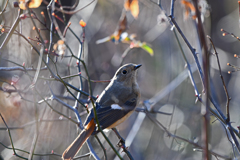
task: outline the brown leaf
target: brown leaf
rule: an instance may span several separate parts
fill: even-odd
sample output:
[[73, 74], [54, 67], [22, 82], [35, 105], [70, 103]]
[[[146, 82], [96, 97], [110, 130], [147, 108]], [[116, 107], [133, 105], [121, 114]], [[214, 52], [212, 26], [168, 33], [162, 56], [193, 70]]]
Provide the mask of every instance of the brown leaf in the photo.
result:
[[[195, 9], [194, 5], [190, 2], [185, 0], [183, 0], [180, 2], [184, 5], [185, 9], [185, 19], [188, 17], [190, 12], [194, 14], [195, 14]], [[194, 19], [197, 17], [194, 15], [191, 17]]]
[[118, 41], [120, 37], [121, 34], [125, 31], [126, 31], [127, 27], [127, 19], [125, 14], [123, 14], [119, 21], [119, 24], [117, 29], [115, 33], [114, 34], [115, 40], [117, 40]]
[[62, 40], [58, 40], [57, 44], [60, 45], [64, 44], [64, 41]]
[[139, 9], [138, 0], [133, 0], [130, 6], [130, 9], [132, 14], [135, 19], [137, 18], [139, 13]]
[[43, 0], [31, 0], [29, 3], [29, 8], [37, 8], [41, 5], [42, 1]]
[[57, 51], [58, 45], [56, 42], [53, 46], [53, 50], [56, 51]]
[[124, 7], [127, 11], [130, 10], [131, 12], [131, 13], [135, 19], [137, 18], [139, 13], [139, 9], [138, 0], [126, 0], [125, 5], [124, 3]]
[[[43, 0], [32, 0], [28, 3], [28, 7], [31, 8], [37, 8], [41, 5], [42, 1]], [[24, 10], [26, 10], [26, 6], [27, 0], [19, 0], [19, 7]]]
[[119, 27], [118, 25], [119, 29], [118, 27], [119, 32], [122, 32], [120, 34], [125, 31], [126, 31], [127, 27], [127, 19], [125, 14], [124, 14], [119, 21]]
[[124, 3], [124, 7], [126, 10], [130, 10], [130, 5], [132, 1], [133, 0], [126, 0], [125, 5]]

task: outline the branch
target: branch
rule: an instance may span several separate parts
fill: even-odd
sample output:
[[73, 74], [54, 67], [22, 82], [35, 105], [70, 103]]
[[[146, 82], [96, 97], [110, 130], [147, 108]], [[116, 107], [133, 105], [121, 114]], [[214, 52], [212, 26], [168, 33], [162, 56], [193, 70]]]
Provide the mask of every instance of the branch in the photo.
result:
[[[168, 94], [180, 85], [188, 76], [188, 70], [185, 70], [182, 72], [173, 80], [164, 88], [160, 91], [154, 95], [155, 96], [149, 99], [150, 100], [146, 100], [145, 99], [144, 104], [150, 112], [156, 104], [158, 102]], [[192, 67], [192, 72], [195, 72], [197, 68], [196, 67]]]
[[118, 146], [123, 149], [124, 152], [126, 153], [130, 160], [134, 160], [134, 159], [131, 154], [128, 150], [128, 147], [126, 147], [125, 142], [125, 141], [121, 136], [117, 130], [116, 128], [112, 128], [112, 129], [116, 135], [119, 139]]
[[[52, 152], [50, 153], [43, 154], [37, 153], [32, 154], [35, 156], [56, 156], [61, 157], [62, 155]], [[90, 156], [90, 153], [86, 153], [86, 154], [79, 156], [78, 156], [74, 158], [73, 159], [73, 160], [82, 158]], [[23, 150], [16, 148], [15, 149], [16, 150], [27, 154], [31, 154], [30, 153], [24, 150]], [[7, 149], [14, 149], [12, 148], [5, 145], [1, 142], [0, 143], [1, 145]], [[24, 159], [26, 158], [21, 158]]]
[[7, 7], [9, 0], [7, 0], [3, 9], [0, 13], [0, 17], [6, 10], [6, 6]]
[[[20, 9], [18, 9], [18, 15], [15, 21], [11, 27], [11, 28], [7, 35], [2, 43], [0, 47], [0, 50], [2, 50], [7, 44], [14, 32], [19, 23], [20, 19], [21, 18], [19, 18], [23, 11]], [[0, 60], [1, 58], [1, 51], [0, 53]]]
[[[18, 67], [0, 67], [0, 71], [14, 71], [18, 70], [23, 71], [36, 71], [37, 69], [32, 68]], [[43, 67], [39, 70], [46, 70], [47, 68], [46, 67]]]
[[203, 81], [204, 87], [204, 93], [205, 91], [204, 98], [204, 105], [202, 105], [201, 109], [201, 113], [203, 116], [203, 123], [202, 138], [204, 142], [204, 148], [203, 152], [204, 158], [206, 160], [210, 159], [208, 146], [210, 134], [209, 131], [209, 119], [210, 121], [209, 112], [209, 94], [210, 96], [209, 87], [209, 57], [208, 50], [206, 42], [205, 35], [203, 27], [200, 13], [198, 8], [198, 4], [197, 0], [195, 0], [193, 1], [196, 11], [198, 32], [201, 44], [203, 48], [203, 60], [202, 64], [203, 64], [204, 77]]
[[[149, 119], [153, 122], [154, 122], [155, 125], [163, 129], [167, 134], [169, 136], [173, 138], [176, 138], [186, 142], [193, 145], [198, 148], [203, 149], [205, 148], [196, 143], [192, 141], [181, 137], [174, 134], [173, 134], [169, 131], [157, 120], [152, 117], [151, 116], [150, 114], [146, 114]], [[209, 150], [209, 151], [212, 155], [220, 157], [226, 159], [230, 160], [231, 158], [224, 156], [223, 156], [219, 154]]]
[[193, 76], [192, 72], [191, 67], [183, 50], [182, 45], [181, 45], [178, 37], [176, 31], [175, 27], [173, 30], [175, 36], [178, 43], [178, 45], [181, 51], [183, 57], [187, 66], [188, 70], [189, 77], [194, 88], [195, 94], [195, 95], [200, 102], [202, 102], [202, 100], [200, 96], [200, 94], [198, 90], [194, 79]]
[[3, 117], [1, 113], [0, 114], [0, 115], [4, 123], [7, 128], [7, 129], [9, 136], [12, 147], [12, 149], [14, 153], [14, 155], [15, 155], [20, 158], [28, 160], [27, 159], [27, 158], [20, 156], [17, 154], [12, 140], [10, 129], [8, 129], [8, 126]]
[[229, 107], [229, 102], [230, 104], [231, 97], [229, 97], [229, 96], [225, 82], [223, 77], [222, 74], [221, 68], [219, 60], [218, 54], [212, 40], [210, 36], [207, 36], [209, 39], [213, 47], [214, 51], [214, 55], [216, 55], [217, 61], [218, 66], [219, 70], [220, 77], [222, 81], [224, 90], [227, 98], [226, 107], [226, 111], [227, 117], [226, 121], [227, 123], [230, 122], [230, 118]]
[[[74, 14], [84, 9], [94, 2], [96, 0], [92, 0], [92, 1], [83, 7], [75, 11], [67, 11], [60, 8], [57, 8], [56, 6], [56, 10], [65, 14], [70, 14], [68, 15]], [[43, 4], [44, 2], [47, 6], [49, 3], [49, 2], [45, 0], [43, 0]], [[65, 8], [67, 7], [62, 7]]]

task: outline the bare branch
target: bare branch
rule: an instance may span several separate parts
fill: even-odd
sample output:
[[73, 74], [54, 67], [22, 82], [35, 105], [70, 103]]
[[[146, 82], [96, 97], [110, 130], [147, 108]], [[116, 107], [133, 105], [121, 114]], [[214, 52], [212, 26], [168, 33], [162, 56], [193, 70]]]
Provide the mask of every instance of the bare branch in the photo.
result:
[[226, 111], [227, 117], [226, 121], [227, 123], [230, 122], [230, 116], [229, 109], [229, 105], [231, 98], [229, 96], [225, 82], [223, 77], [222, 74], [221, 68], [219, 60], [218, 54], [212, 40], [210, 36], [207, 36], [209, 39], [213, 47], [214, 51], [214, 55], [216, 55], [217, 61], [218, 66], [219, 70], [220, 77], [222, 81], [224, 90], [227, 98], [226, 107]]

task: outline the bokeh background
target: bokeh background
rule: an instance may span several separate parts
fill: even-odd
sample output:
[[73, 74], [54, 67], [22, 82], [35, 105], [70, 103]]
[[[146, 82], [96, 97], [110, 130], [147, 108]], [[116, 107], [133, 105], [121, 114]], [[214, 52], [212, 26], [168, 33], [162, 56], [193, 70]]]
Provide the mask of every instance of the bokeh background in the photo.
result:
[[[123, 52], [128, 48], [129, 44], [108, 42], [96, 45], [97, 40], [111, 35], [115, 30], [122, 13], [124, 1], [114, 0], [101, 0], [95, 1], [85, 8], [72, 15], [67, 15], [67, 21], [71, 22], [71, 28], [81, 39], [83, 31], [79, 23], [82, 18], [87, 24], [85, 28], [85, 38], [83, 59], [86, 63], [90, 76], [92, 80], [110, 80], [117, 69], [123, 64], [130, 63], [143, 64], [138, 73], [138, 82], [141, 89], [141, 104], [137, 107], [142, 107], [143, 102], [150, 99], [163, 90], [167, 93], [154, 105], [154, 110], [173, 114], [171, 116], [152, 112], [151, 116], [159, 121], [172, 133], [195, 142], [201, 145], [201, 133], [202, 127], [201, 104], [196, 99], [193, 87], [188, 77], [180, 84], [176, 83], [173, 89], [168, 85], [186, 70], [185, 63], [170, 24], [164, 14], [170, 15], [170, 0], [161, 0], [163, 10], [152, 1], [139, 0], [139, 14], [137, 20], [128, 11], [126, 15], [128, 23], [128, 33], [137, 35], [136, 39], [148, 43], [154, 51], [154, 55], [150, 56], [147, 52], [140, 48], [135, 48], [129, 51], [126, 57], [122, 59]], [[35, 105], [22, 99], [17, 93], [4, 93], [4, 88], [14, 89], [6, 83], [1, 82], [0, 101], [0, 111], [9, 127], [23, 127], [19, 129], [12, 129], [11, 134], [15, 147], [26, 151], [30, 150], [33, 140], [36, 136], [36, 126], [34, 122], [37, 116], [44, 121], [39, 123], [39, 132], [35, 149], [35, 153], [47, 154], [53, 152], [61, 155], [65, 149], [75, 138], [80, 131], [75, 124], [56, 113], [45, 103], [41, 102], [41, 97], [34, 95], [31, 89], [25, 90], [23, 94], [25, 98], [31, 100], [35, 99], [39, 104]], [[228, 63], [238, 66], [240, 61], [233, 54], [239, 54], [240, 46], [239, 41], [229, 35], [222, 36], [221, 28], [238, 36], [240, 32], [239, 23], [239, 8], [237, 0], [227, 1], [229, 0], [208, 1], [200, 0], [206, 11], [202, 16], [204, 23], [205, 33], [211, 37], [219, 54], [221, 67], [228, 91], [232, 99], [230, 105], [231, 122], [234, 128], [240, 125], [240, 111], [239, 86], [238, 82], [239, 72], [227, 73], [234, 69], [226, 65]], [[183, 141], [169, 137], [166, 133], [142, 113], [134, 112], [130, 118], [117, 128], [124, 139], [129, 135], [131, 128], [138, 123], [137, 119], [140, 113], [143, 121], [135, 130], [137, 133], [132, 142], [129, 146], [129, 151], [136, 160], [195, 159], [202, 159], [202, 152], [194, 150], [195, 146]], [[0, 50], [1, 54], [0, 67], [9, 67], [16, 66], [7, 59], [22, 65], [24, 62], [26, 67], [36, 67], [39, 57], [26, 41], [18, 35], [13, 35], [6, 47]], [[210, 135], [209, 148], [217, 153], [230, 158], [239, 158], [239, 155], [229, 141], [223, 126], [215, 117], [210, 116]], [[190, 43], [196, 50], [201, 61], [201, 50], [195, 22], [190, 15], [186, 17], [186, 9], [180, 0], [175, 1], [175, 18], [179, 26]], [[211, 89], [215, 91], [213, 96], [225, 114], [226, 97], [219, 74], [216, 57], [210, 54], [210, 77], [213, 82]], [[0, 69], [0, 80], [7, 82], [16, 82], [16, 87], [22, 90], [26, 87], [31, 85], [31, 81], [23, 71], [4, 71]], [[1, 119], [0, 142], [5, 145], [0, 145], [0, 151], [1, 159], [17, 159], [12, 150], [5, 147], [11, 147], [8, 134]], [[59, 75], [64, 76], [78, 73], [75, 59], [70, 62], [68, 57], [58, 58], [57, 65]], [[49, 85], [55, 95], [67, 97], [63, 101], [73, 106], [75, 102], [62, 83], [50, 80]], [[17, 15], [17, 8], [12, 7], [14, 0], [10, 0], [5, 12], [0, 16], [0, 21], [3, 26], [11, 26]], [[37, 33], [32, 29], [33, 25], [30, 18], [22, 20], [17, 28], [24, 36], [34, 38]], [[39, 78], [35, 87], [40, 92], [42, 96], [48, 98], [52, 96], [46, 81]], [[68, 31], [66, 37], [66, 42], [76, 56], [78, 53], [79, 43], [72, 33]], [[56, 101], [49, 100], [50, 105], [55, 109], [75, 119], [74, 113]], [[179, 35], [180, 42], [191, 66], [195, 67], [195, 62], [189, 49]], [[100, 133], [100, 139], [106, 149], [108, 159], [115, 159], [115, 154]], [[108, 83], [92, 83], [94, 96], [98, 96]], [[104, 154], [95, 138], [90, 139], [98, 156], [104, 160]], [[46, 4], [42, 3], [40, 7], [33, 10], [42, 21], [41, 10], [47, 15]], [[198, 72], [194, 71], [193, 75], [199, 91], [203, 91]], [[34, 156], [33, 159], [60, 159], [60, 156], [50, 155]], [[117, 144], [118, 140], [113, 131], [106, 132], [113, 145]], [[79, 88], [79, 79], [75, 77], [67, 81]], [[91, 2], [85, 0], [81, 0], [76, 8], [80, 9]], [[41, 35], [46, 39], [50, 39], [48, 30], [42, 30]], [[88, 149], [85, 144], [78, 155], [88, 153]], [[74, 1], [61, 0], [62, 4], [72, 6]], [[49, 77], [50, 73], [46, 70], [40, 72], [40, 76]], [[88, 91], [87, 81], [83, 80], [83, 90]], [[0, 5], [1, 11], [7, 0], [1, 0]], [[7, 33], [2, 33], [0, 37], [1, 44]], [[65, 28], [64, 24], [58, 21], [61, 31]], [[54, 44], [58, 41], [58, 36], [53, 37]], [[45, 27], [35, 21], [40, 29]], [[16, 152], [27, 158], [28, 154]], [[83, 112], [84, 108], [80, 106], [78, 112]], [[71, 55], [67, 49], [65, 55]], [[91, 156], [82, 159], [94, 159]], [[83, 96], [81, 98], [85, 100], [89, 97]], [[83, 122], [86, 114], [82, 114]], [[87, 75], [82, 69], [82, 75]], [[29, 72], [33, 77], [35, 72]], [[71, 90], [76, 95], [77, 91]], [[129, 159], [125, 155], [123, 159]], [[60, 17], [63, 15], [57, 12]], [[211, 46], [208, 40], [209, 49]], [[37, 46], [37, 42], [32, 43]], [[54, 68], [53, 64], [49, 65]], [[47, 22], [49, 28], [49, 20]]]

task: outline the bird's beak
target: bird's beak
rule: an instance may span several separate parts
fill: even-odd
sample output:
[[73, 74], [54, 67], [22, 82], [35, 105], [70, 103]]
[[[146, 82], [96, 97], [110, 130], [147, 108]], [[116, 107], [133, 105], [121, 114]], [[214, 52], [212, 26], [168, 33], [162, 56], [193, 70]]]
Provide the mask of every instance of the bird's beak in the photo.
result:
[[135, 70], [136, 70], [142, 66], [143, 65], [139, 64], [135, 66], [134, 69]]

